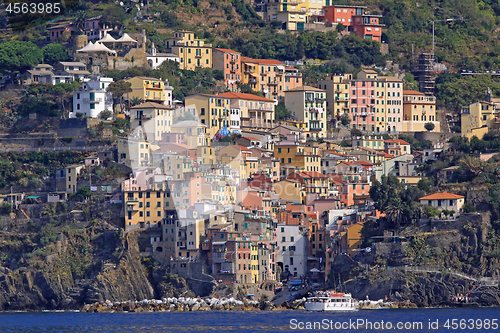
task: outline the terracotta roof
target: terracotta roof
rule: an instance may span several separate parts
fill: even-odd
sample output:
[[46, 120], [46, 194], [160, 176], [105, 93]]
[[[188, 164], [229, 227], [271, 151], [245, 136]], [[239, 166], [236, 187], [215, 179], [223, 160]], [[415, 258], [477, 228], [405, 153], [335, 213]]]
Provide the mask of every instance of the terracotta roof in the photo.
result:
[[384, 157], [387, 158], [394, 158], [394, 155], [384, 152], [382, 152]]
[[356, 163], [364, 166], [373, 166], [373, 164], [368, 162], [362, 161], [356, 161]]
[[326, 92], [326, 90], [325, 90], [310, 86], [300, 86], [302, 87], [293, 88], [295, 89], [286, 90], [285, 93], [287, 92], [300, 91], [313, 91], [322, 92]]
[[285, 69], [294, 70], [299, 70], [297, 68], [293, 67], [286, 66]]
[[241, 53], [230, 49], [219, 48], [215, 48], [215, 50], [216, 50], [227, 53], [236, 53], [240, 54]]
[[227, 98], [247, 99], [248, 100], [255, 100], [267, 102], [273, 102], [274, 104], [274, 100], [272, 100], [262, 97], [253, 94], [243, 93], [228, 92], [218, 95], [219, 96]]
[[244, 138], [254, 141], [261, 141], [259, 139], [252, 137], [245, 136]]
[[409, 143], [403, 140], [399, 139], [390, 139], [388, 140], [384, 140], [385, 143], [396, 143], [400, 145], [410, 145]]
[[403, 95], [424, 95], [424, 93], [418, 92], [419, 91], [409, 90], [403, 90]]
[[464, 196], [458, 195], [451, 193], [445, 192], [441, 192], [443, 193], [437, 193], [433, 194], [420, 198], [420, 200], [432, 200], [445, 199], [443, 200], [452, 199], [457, 199], [464, 198]]
[[276, 60], [270, 59], [252, 59], [256, 62], [260, 64], [268, 64], [279, 65], [283, 65], [285, 64], [281, 62]]
[[231, 145], [234, 147], [240, 150], [245, 151], [251, 151], [251, 150], [247, 148], [240, 145]]

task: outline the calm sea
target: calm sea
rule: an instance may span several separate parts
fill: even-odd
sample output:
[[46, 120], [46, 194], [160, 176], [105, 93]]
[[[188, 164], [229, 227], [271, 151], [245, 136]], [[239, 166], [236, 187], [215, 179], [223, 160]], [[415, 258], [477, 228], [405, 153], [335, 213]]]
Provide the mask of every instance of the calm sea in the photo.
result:
[[308, 313], [304, 311], [280, 311], [222, 312], [214, 311], [208, 312], [136, 313], [119, 313], [97, 314], [66, 312], [43, 312], [31, 313], [10, 312], [0, 313], [0, 332], [20, 332], [24, 333], [55, 332], [124, 332], [128, 333], [141, 332], [282, 332], [312, 331], [363, 332], [450, 332], [454, 331], [485, 332], [499, 331], [500, 308], [473, 308], [471, 309], [419, 309], [363, 310], [351, 313]]

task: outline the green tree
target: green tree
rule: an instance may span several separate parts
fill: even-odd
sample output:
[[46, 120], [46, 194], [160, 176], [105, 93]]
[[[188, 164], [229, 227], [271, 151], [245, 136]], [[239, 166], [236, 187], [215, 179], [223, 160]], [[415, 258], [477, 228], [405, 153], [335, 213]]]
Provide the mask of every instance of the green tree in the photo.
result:
[[31, 42], [16, 41], [9, 41], [0, 43], [0, 72], [8, 72], [23, 71], [28, 69], [32, 66], [39, 64], [43, 58], [43, 51]]
[[105, 119], [107, 119], [111, 118], [113, 114], [113, 112], [109, 110], [105, 110], [99, 113], [99, 118], [107, 120]]
[[43, 57], [44, 63], [48, 63], [49, 64], [54, 65], [61, 61], [65, 61], [69, 60], [69, 55], [66, 48], [63, 45], [59, 44], [48, 44], [42, 49], [43, 53]]
[[342, 124], [343, 126], [347, 126], [349, 125], [351, 120], [348, 114], [345, 113], [340, 116], [341, 125]]
[[88, 18], [89, 18], [88, 11], [83, 10], [79, 10], [76, 14], [73, 22], [77, 29], [77, 33], [80, 34], [82, 33], [85, 28], [85, 23]]
[[284, 103], [285, 102], [280, 101], [276, 107], [275, 110], [275, 120], [284, 120], [291, 117], [291, 113], [286, 107]]
[[102, 16], [100, 19], [100, 25], [106, 25], [112, 28], [117, 27], [125, 26], [130, 15], [127, 15], [122, 7], [113, 4], [106, 7], [103, 11]]
[[108, 86], [107, 91], [112, 93], [114, 99], [118, 99], [120, 104], [120, 110], [122, 114], [124, 109], [123, 102], [123, 96], [124, 94], [132, 92], [131, 85], [131, 83], [123, 80], [117, 82], [113, 82]]
[[428, 132], [432, 131], [435, 127], [434, 123], [430, 122], [428, 122], [424, 124], [424, 128], [428, 131], [430, 131]]
[[398, 231], [404, 218], [405, 206], [402, 201], [402, 200], [398, 198], [394, 198], [393, 200], [392, 198], [390, 205], [385, 209], [386, 215], [388, 220], [394, 223]]

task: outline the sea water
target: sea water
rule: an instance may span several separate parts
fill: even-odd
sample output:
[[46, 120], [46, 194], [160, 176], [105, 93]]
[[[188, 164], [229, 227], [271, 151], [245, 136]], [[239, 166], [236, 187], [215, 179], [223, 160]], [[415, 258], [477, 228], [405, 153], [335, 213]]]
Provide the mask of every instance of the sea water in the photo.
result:
[[436, 308], [432, 309], [395, 309], [363, 310], [347, 313], [332, 312], [328, 313], [312, 313], [301, 310], [291, 311], [244, 311], [170, 312], [131, 313], [90, 313], [68, 312], [0, 312], [0, 332], [44, 333], [63, 332], [73, 333], [86, 332], [124, 332], [128, 333], [143, 332], [262, 332], [296, 332], [300, 331], [335, 332], [456, 332], [460, 331], [477, 332], [500, 332], [500, 308]]

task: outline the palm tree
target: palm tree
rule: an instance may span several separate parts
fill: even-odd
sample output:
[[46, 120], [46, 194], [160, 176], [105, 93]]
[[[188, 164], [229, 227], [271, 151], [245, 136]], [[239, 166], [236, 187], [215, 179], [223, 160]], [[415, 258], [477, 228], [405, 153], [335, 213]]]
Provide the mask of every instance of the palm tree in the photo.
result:
[[76, 13], [74, 23], [77, 29], [77, 33], [82, 32], [84, 32], [83, 31], [85, 27], [85, 23], [88, 18], [88, 12], [81, 10]]
[[392, 200], [391, 204], [385, 210], [388, 220], [395, 224], [397, 229], [399, 230], [401, 223], [401, 222], [404, 218], [404, 211], [405, 207], [401, 199], [397, 198]]
[[135, 106], [143, 103], [145, 101], [139, 97], [136, 96], [136, 97], [131, 98], [130, 101], [130, 106]]

